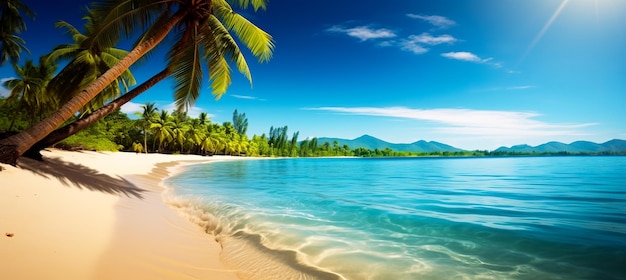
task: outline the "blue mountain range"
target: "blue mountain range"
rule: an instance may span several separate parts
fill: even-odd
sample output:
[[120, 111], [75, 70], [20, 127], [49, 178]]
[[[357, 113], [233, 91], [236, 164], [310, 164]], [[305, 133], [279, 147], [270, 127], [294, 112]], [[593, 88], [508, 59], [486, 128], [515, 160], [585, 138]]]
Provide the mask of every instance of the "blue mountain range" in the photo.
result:
[[[372, 150], [378, 149], [383, 150], [387, 148], [400, 152], [424, 152], [428, 153], [435, 152], [460, 152], [465, 150], [439, 142], [422, 140], [407, 144], [402, 144], [390, 143], [369, 135], [364, 135], [354, 139], [328, 138], [326, 137], [318, 138], [318, 143], [323, 143], [328, 142], [332, 144], [336, 141], [340, 146], [347, 145], [353, 150], [360, 147]], [[501, 147], [495, 150], [495, 152], [530, 153], [557, 153], [561, 152], [574, 153], [600, 153], [607, 152], [611, 153], [626, 152], [626, 140], [614, 139], [601, 144], [587, 141], [578, 141], [568, 144], [557, 142], [550, 142], [536, 146], [530, 146], [525, 144], [508, 147]]]

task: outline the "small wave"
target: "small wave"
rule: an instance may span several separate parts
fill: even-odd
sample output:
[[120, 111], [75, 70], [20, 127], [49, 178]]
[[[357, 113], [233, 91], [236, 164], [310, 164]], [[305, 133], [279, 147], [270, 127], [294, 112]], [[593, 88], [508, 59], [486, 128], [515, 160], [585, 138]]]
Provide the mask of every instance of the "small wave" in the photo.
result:
[[[208, 204], [199, 196], [179, 196], [174, 194], [171, 188], [167, 188], [163, 197], [167, 204], [175, 208], [192, 222], [202, 227], [206, 233], [213, 235], [222, 247], [221, 257], [226, 264], [238, 270], [238, 276], [243, 279], [300, 279], [304, 280], [311, 279], [345, 279], [343, 276], [313, 265], [304, 263], [299, 252], [291, 250], [275, 249], [267, 247], [264, 243], [264, 235], [247, 232], [245, 225], [226, 219], [225, 216], [237, 216], [238, 210], [231, 207], [221, 207]], [[212, 210], [217, 210], [222, 213], [229, 213], [223, 216], [216, 216]]]

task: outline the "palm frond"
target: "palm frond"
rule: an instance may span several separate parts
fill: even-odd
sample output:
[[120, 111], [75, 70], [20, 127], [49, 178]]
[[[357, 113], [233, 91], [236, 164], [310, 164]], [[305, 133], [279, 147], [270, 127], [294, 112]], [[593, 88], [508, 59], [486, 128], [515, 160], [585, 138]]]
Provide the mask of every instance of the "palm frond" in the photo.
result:
[[274, 47], [274, 44], [271, 35], [270, 35], [237, 13], [225, 2], [221, 3], [224, 0], [217, 0], [215, 10], [216, 15], [228, 30], [234, 31], [240, 41], [241, 40], [259, 60], [261, 62], [266, 62], [271, 58]]
[[266, 5], [267, 5], [265, 0], [229, 0], [229, 2], [237, 4], [240, 7], [246, 9], [250, 6], [251, 4], [256, 12], [259, 8], [260, 8], [264, 10], [266, 9]]
[[22, 50], [30, 54], [30, 51], [26, 48], [25, 41], [21, 38], [16, 35], [8, 35], [6, 33], [2, 39], [2, 44], [0, 44], [0, 65], [4, 65], [7, 60], [11, 60], [12, 63], [15, 64], [20, 60], [20, 54]]
[[92, 35], [95, 44], [102, 46], [112, 47], [122, 38], [131, 36], [137, 29], [145, 29], [161, 14], [167, 1], [141, 0], [102, 0], [92, 5], [91, 13], [100, 23]]
[[83, 42], [87, 37], [88, 36], [83, 35], [80, 31], [70, 24], [64, 21], [59, 21], [55, 23], [55, 27], [58, 28], [67, 28], [66, 33], [69, 34], [74, 42], [79, 43]]
[[200, 93], [200, 89], [203, 75], [201, 63], [201, 57], [200, 50], [197, 44], [198, 30], [189, 28], [181, 35], [181, 39], [177, 41], [176, 45], [171, 49], [169, 54], [170, 60], [168, 67], [173, 70], [172, 76], [175, 82], [174, 89], [174, 96], [178, 111], [186, 112], [188, 108], [194, 105]]
[[211, 15], [208, 19], [208, 25], [213, 32], [213, 37], [219, 46], [222, 46], [222, 50], [219, 50], [221, 56], [222, 55], [230, 54], [229, 60], [234, 61], [237, 68], [239, 72], [243, 74], [249, 81], [252, 85], [252, 78], [250, 70], [244, 56], [241, 52], [239, 47], [226, 28], [222, 24], [215, 16]]
[[[136, 84], [136, 80], [128, 68], [127, 70], [123, 72], [117, 80], [125, 85], [123, 87], [127, 92], [128, 86], [132, 86]], [[102, 52], [101, 57], [103, 61], [106, 65], [106, 69], [102, 69], [102, 72], [104, 72], [112, 67], [119, 62], [120, 59], [114, 55], [113, 55], [109, 52], [107, 53], [103, 53]]]
[[211, 86], [216, 99], [219, 99], [225, 93], [231, 82], [230, 68], [226, 59], [221, 55], [212, 55], [209, 59], [209, 79], [211, 82]]
[[67, 44], [63, 44], [65, 45], [60, 45], [54, 48], [52, 52], [49, 54], [47, 59], [52, 62], [56, 62], [59, 60], [65, 59], [69, 59], [73, 58], [80, 49], [77, 45]]

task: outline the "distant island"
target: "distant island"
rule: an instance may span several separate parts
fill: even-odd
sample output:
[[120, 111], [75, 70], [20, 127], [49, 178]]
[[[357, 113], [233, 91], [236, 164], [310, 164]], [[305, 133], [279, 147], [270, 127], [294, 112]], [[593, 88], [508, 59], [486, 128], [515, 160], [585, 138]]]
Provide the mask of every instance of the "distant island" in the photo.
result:
[[353, 149], [364, 149], [372, 151], [393, 151], [398, 155], [418, 155], [467, 156], [491, 156], [514, 155], [626, 155], [626, 140], [615, 139], [600, 144], [588, 141], [578, 141], [567, 144], [553, 141], [536, 146], [530, 146], [525, 144], [508, 147], [501, 147], [493, 151], [483, 150], [465, 150], [442, 143], [434, 141], [428, 141], [421, 140], [407, 144], [402, 144], [390, 143], [369, 135], [364, 135], [354, 139], [329, 138], [323, 137], [318, 139], [319, 144], [327, 142], [332, 143], [336, 142], [341, 146], [346, 145]]

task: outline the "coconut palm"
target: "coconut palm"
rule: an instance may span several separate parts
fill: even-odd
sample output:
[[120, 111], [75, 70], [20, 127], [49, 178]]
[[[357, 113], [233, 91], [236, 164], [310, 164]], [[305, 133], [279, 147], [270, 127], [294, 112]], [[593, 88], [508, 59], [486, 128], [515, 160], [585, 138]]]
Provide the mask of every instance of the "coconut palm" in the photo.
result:
[[[21, 133], [0, 141], [0, 162], [12, 164], [29, 148], [68, 118], [88, 102], [101, 90], [115, 79], [133, 63], [159, 43], [175, 25], [179, 25], [178, 41], [169, 53], [168, 68], [172, 70], [175, 81], [175, 98], [179, 109], [187, 109], [198, 98], [202, 73], [201, 60], [208, 60], [209, 76], [214, 93], [218, 98], [225, 92], [231, 81], [228, 60], [233, 61], [240, 72], [251, 81], [250, 73], [245, 60], [229, 31], [233, 32], [251, 51], [262, 62], [270, 59], [273, 48], [271, 36], [255, 26], [233, 10], [225, 0], [166, 0], [157, 2], [145, 0], [119, 2], [113, 1], [106, 2], [99, 7], [107, 16], [104, 20], [106, 27], [101, 30], [110, 30], [111, 36], [99, 36], [102, 40], [119, 37], [121, 33], [131, 31], [134, 22], [148, 23], [156, 11], [162, 14], [145, 34], [141, 41], [128, 55], [49, 118]], [[265, 0], [239, 0], [238, 4], [244, 9], [251, 5], [256, 9], [265, 8]]]
[[141, 125], [144, 138], [144, 145], [143, 145], [145, 153], [147, 153], [147, 129], [150, 127], [151, 123], [155, 116], [153, 116], [157, 113], [158, 109], [155, 104], [156, 103], [148, 102], [146, 104], [141, 106], [143, 109], [143, 111], [141, 115], [140, 123]]
[[200, 146], [204, 136], [201, 123], [199, 119], [194, 118], [189, 121], [184, 136], [185, 140], [190, 146], [187, 153], [191, 153], [193, 149], [196, 154], [198, 149], [194, 149]]
[[199, 125], [204, 128], [205, 127], [210, 123], [210, 121], [207, 113], [205, 112], [201, 112], [198, 117]]
[[56, 69], [56, 64], [49, 63], [45, 57], [41, 57], [38, 66], [31, 60], [27, 60], [23, 66], [13, 65], [17, 78], [7, 80], [2, 84], [11, 91], [7, 100], [9, 104], [15, 105], [17, 112], [29, 114], [28, 119], [32, 122], [40, 120], [45, 113], [51, 109], [55, 100], [48, 95], [46, 91], [47, 84], [52, 78]]
[[[53, 61], [66, 60], [71, 60], [50, 83], [49, 91], [58, 96], [61, 104], [65, 104], [82, 89], [94, 81], [105, 72], [119, 62], [128, 52], [114, 47], [117, 42], [111, 41], [105, 46], [102, 40], [98, 40], [98, 36], [104, 36], [99, 32], [100, 20], [91, 9], [83, 18], [86, 22], [84, 26], [86, 33], [82, 33], [72, 25], [64, 21], [56, 22], [56, 28], [65, 28], [73, 40], [74, 44], [64, 44], [56, 47], [49, 55], [49, 59]], [[128, 92], [128, 87], [135, 84], [135, 80], [128, 68], [124, 73], [92, 99], [83, 110], [83, 113], [88, 113], [103, 106], [106, 102], [120, 95], [123, 90]]]
[[35, 13], [27, 6], [18, 0], [2, 0], [0, 3], [0, 66], [4, 65], [7, 60], [11, 60], [12, 64], [16, 64], [20, 57], [22, 51], [30, 52], [26, 47], [23, 39], [16, 35], [26, 30], [26, 25], [22, 16], [23, 13], [26, 17], [34, 18]]
[[171, 127], [173, 136], [173, 141], [178, 145], [180, 153], [183, 153], [184, 142], [186, 142], [185, 135], [188, 128], [186, 123], [187, 115], [179, 113], [174, 113], [171, 123], [172, 123]]
[[159, 151], [163, 151], [163, 142], [166, 141], [170, 142], [173, 138], [172, 124], [168, 111], [162, 110], [158, 117], [153, 122], [150, 127], [154, 134], [154, 139], [153, 150], [157, 140], [159, 144], [157, 150]]
[[119, 97], [105, 106], [65, 126], [54, 131], [38, 142], [28, 150], [24, 155], [35, 159], [41, 159], [40, 150], [53, 145], [58, 142], [80, 131], [120, 108], [124, 104], [128, 102], [133, 98], [144, 92], [160, 81], [166, 78], [171, 73], [167, 70], [164, 70], [152, 77], [148, 80], [127, 93]]

